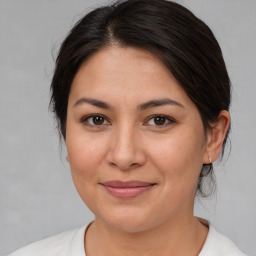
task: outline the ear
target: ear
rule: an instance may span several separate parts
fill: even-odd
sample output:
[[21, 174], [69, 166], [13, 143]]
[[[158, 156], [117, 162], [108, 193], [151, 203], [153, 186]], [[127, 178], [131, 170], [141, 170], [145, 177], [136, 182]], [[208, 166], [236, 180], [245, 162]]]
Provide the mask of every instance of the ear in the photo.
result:
[[230, 124], [230, 116], [228, 111], [224, 110], [222, 110], [219, 115], [217, 121], [211, 124], [211, 129], [208, 131], [207, 136], [207, 142], [206, 149], [204, 157], [204, 164], [208, 164], [212, 162], [216, 161], [221, 151], [222, 146], [228, 129]]

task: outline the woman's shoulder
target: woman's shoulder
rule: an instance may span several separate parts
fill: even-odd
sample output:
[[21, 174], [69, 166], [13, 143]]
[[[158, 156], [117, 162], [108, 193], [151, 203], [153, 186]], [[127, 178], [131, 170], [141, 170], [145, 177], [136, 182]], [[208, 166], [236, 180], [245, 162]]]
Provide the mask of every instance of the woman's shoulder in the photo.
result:
[[84, 256], [84, 235], [87, 225], [63, 232], [58, 234], [41, 240], [28, 245], [8, 255], [9, 256], [35, 256], [33, 255], [42, 256], [69, 256], [73, 255], [80, 256]]
[[210, 224], [209, 225], [209, 232], [207, 238], [203, 247], [199, 255], [200, 256], [214, 256], [218, 255], [227, 256], [231, 255], [234, 256], [246, 256], [229, 238], [220, 233]]

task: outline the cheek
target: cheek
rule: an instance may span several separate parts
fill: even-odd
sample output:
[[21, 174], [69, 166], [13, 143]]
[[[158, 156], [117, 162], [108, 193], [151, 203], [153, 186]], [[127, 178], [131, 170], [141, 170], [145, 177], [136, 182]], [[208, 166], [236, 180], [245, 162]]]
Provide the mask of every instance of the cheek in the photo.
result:
[[70, 167], [73, 181], [78, 193], [82, 199], [91, 210], [94, 211], [95, 204], [95, 200], [97, 201], [98, 196], [96, 192], [99, 180], [99, 170], [102, 169], [101, 166], [103, 161], [102, 160], [104, 157], [104, 147], [100, 146], [97, 139], [91, 139], [88, 137], [78, 136], [73, 133], [71, 137], [67, 137], [67, 147]]
[[71, 170], [73, 178], [75, 183], [87, 183], [92, 182], [92, 178], [96, 183], [96, 176], [98, 168], [102, 163], [103, 158], [105, 153], [104, 144], [102, 140], [98, 138], [94, 138], [91, 136], [79, 135], [79, 133], [73, 133], [69, 136], [67, 136], [66, 144], [67, 146], [68, 156]]
[[204, 139], [203, 132], [197, 135], [194, 131], [189, 132], [186, 129], [186, 132], [181, 132], [167, 136], [158, 141], [157, 148], [149, 145], [146, 147], [150, 149], [150, 154], [152, 161], [158, 170], [159, 170], [167, 183], [172, 183], [176, 186], [181, 186], [186, 184], [183, 183], [196, 183], [202, 167], [203, 162], [204, 150]]
[[197, 185], [198, 177], [200, 173], [202, 165], [202, 155], [198, 151], [202, 152], [202, 148], [200, 147], [195, 139], [192, 139], [188, 142], [186, 142], [186, 138], [183, 136], [176, 136], [175, 138], [163, 141], [159, 143], [159, 147], [155, 148], [151, 147], [152, 150], [150, 154], [153, 164], [160, 174], [162, 186], [163, 204], [165, 205], [168, 201], [168, 211], [178, 210], [187, 202], [190, 207], [193, 203]]

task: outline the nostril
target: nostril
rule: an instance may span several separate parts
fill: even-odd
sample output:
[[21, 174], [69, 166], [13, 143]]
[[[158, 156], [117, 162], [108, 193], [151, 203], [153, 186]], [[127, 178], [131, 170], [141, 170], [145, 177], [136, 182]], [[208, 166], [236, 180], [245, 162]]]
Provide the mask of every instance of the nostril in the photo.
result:
[[139, 167], [140, 165], [141, 164], [134, 162], [136, 163], [127, 164], [129, 163], [120, 163], [110, 162], [110, 165], [114, 168], [124, 171], [126, 171], [134, 169]]

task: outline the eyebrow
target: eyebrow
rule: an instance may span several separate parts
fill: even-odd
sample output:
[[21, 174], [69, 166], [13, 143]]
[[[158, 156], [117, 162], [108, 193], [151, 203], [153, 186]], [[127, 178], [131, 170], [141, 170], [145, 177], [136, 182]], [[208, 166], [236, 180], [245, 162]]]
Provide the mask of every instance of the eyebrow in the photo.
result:
[[[137, 109], [141, 111], [151, 108], [161, 106], [168, 105], [172, 105], [184, 108], [184, 106], [180, 103], [174, 100], [167, 98], [163, 98], [165, 99], [159, 99], [151, 100], [142, 104], [138, 105]], [[112, 107], [110, 105], [103, 101], [95, 99], [82, 97], [84, 98], [81, 98], [79, 99], [75, 102], [74, 107], [75, 107], [83, 103], [87, 103], [100, 108], [105, 109], [112, 109]]]
[[184, 106], [180, 103], [174, 100], [167, 98], [163, 98], [165, 99], [152, 100], [145, 103], [139, 105], [138, 108], [138, 109], [142, 111], [143, 110], [149, 109], [149, 108], [161, 106], [168, 105], [172, 105], [184, 108]]
[[90, 98], [86, 98], [84, 97], [79, 99], [75, 102], [74, 107], [75, 107], [83, 103], [87, 103], [100, 108], [105, 109], [111, 109], [111, 106], [108, 104], [100, 100]]

